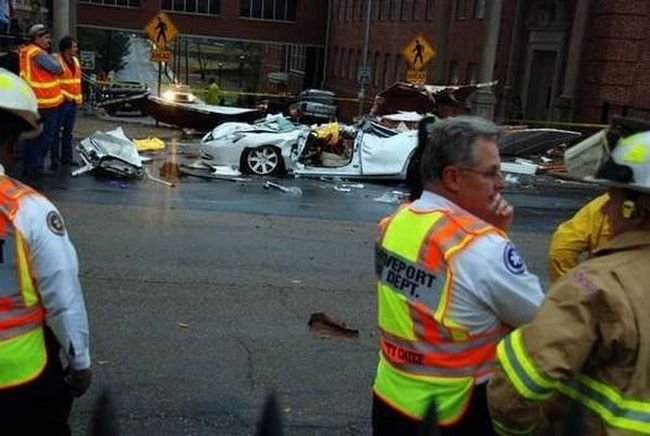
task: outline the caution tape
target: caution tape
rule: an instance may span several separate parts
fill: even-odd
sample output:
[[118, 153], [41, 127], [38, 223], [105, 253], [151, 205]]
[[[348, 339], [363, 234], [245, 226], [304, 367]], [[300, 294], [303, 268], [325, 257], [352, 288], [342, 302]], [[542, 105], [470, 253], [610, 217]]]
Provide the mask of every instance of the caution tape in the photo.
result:
[[528, 125], [542, 125], [546, 127], [552, 126], [563, 127], [575, 127], [579, 128], [600, 129], [604, 129], [610, 126], [607, 124], [584, 123], [566, 122], [561, 122], [542, 120], [525, 120], [505, 119], [502, 124], [508, 125], [513, 124], [517, 125], [521, 124]]

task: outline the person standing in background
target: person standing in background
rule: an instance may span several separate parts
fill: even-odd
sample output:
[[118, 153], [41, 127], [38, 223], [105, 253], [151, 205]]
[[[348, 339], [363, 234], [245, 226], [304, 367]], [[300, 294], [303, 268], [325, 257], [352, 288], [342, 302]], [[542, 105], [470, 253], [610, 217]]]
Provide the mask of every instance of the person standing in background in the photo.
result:
[[76, 40], [70, 36], [64, 36], [59, 43], [59, 53], [57, 56], [60, 62], [63, 72], [60, 81], [61, 90], [64, 100], [61, 106], [60, 113], [61, 136], [57, 134], [52, 144], [51, 153], [51, 166], [54, 170], [61, 164], [65, 166], [77, 166], [78, 164], [73, 158], [73, 131], [76, 118], [77, 107], [81, 105], [83, 100], [81, 84], [81, 66], [77, 54], [78, 46]]

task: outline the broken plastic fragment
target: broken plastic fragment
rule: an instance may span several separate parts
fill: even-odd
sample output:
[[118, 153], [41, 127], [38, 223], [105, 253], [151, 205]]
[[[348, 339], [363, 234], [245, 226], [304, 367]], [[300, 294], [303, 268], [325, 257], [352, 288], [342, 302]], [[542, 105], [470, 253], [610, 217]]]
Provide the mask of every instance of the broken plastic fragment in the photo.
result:
[[311, 329], [321, 334], [331, 336], [331, 335], [345, 337], [359, 337], [359, 330], [349, 328], [343, 321], [340, 321], [323, 312], [319, 312], [317, 313], [312, 313], [308, 323]]
[[303, 192], [302, 191], [299, 187], [293, 186], [287, 187], [268, 181], [266, 181], [263, 185], [263, 187], [267, 189], [270, 188], [274, 188], [279, 190], [285, 193], [296, 196], [301, 196]]

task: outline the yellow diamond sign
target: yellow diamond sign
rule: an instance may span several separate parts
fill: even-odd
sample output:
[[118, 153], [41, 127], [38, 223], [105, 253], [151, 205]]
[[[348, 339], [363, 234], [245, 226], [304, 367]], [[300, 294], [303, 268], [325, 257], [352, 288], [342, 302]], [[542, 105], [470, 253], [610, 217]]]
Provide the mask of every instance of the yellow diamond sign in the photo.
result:
[[149, 39], [155, 43], [160, 50], [165, 50], [169, 42], [171, 42], [178, 34], [178, 30], [168, 16], [163, 12], [159, 12], [153, 19], [148, 22], [144, 29]]
[[419, 70], [423, 69], [435, 56], [436, 52], [425, 37], [421, 34], [420, 34], [414, 38], [403, 48], [402, 53], [407, 62], [411, 67], [412, 69]]

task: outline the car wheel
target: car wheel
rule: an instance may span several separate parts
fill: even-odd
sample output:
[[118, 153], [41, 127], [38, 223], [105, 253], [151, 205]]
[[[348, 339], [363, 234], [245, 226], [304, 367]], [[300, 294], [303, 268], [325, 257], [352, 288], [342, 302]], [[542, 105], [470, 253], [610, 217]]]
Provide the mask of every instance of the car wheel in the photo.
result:
[[284, 169], [283, 161], [280, 150], [275, 147], [269, 145], [265, 145], [252, 149], [246, 150], [243, 158], [244, 168], [250, 173], [263, 176], [279, 174]]

